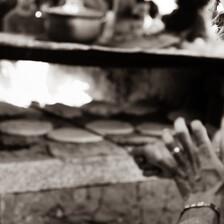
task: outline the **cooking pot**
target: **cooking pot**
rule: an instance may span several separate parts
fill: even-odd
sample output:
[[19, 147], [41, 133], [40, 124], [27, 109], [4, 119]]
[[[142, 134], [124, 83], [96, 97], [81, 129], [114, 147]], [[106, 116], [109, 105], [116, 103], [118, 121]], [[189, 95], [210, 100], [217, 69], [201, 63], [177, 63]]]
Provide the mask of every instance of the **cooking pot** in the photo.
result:
[[65, 6], [53, 7], [45, 10], [45, 29], [48, 37], [52, 40], [57, 41], [74, 42], [87, 43], [91, 43], [97, 40], [100, 36], [103, 30], [105, 22], [105, 17], [104, 13], [96, 10], [83, 7], [78, 8], [74, 6], [69, 6], [63, 5]]

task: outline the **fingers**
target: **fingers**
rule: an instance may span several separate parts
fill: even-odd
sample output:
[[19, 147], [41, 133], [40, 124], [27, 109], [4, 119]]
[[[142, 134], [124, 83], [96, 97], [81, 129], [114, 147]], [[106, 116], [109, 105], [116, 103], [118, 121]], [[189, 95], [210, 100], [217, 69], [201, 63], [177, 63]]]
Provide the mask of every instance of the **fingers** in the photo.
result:
[[213, 153], [214, 156], [215, 152], [212, 149], [210, 140], [208, 136], [207, 131], [201, 122], [197, 120], [196, 120], [191, 123], [191, 125], [192, 133], [195, 138], [195, 143], [199, 150], [199, 154], [202, 154], [209, 158]]
[[163, 133], [162, 137], [165, 144], [168, 149], [173, 156], [176, 160], [177, 161], [179, 166], [181, 167], [185, 167], [185, 163], [184, 158], [181, 154], [184, 152], [174, 153], [175, 148], [176, 149], [178, 149], [178, 145], [175, 141], [173, 136], [170, 130], [166, 129], [163, 132]]
[[214, 168], [218, 171], [221, 176], [223, 176], [224, 174], [223, 166], [217, 156], [214, 149], [213, 150], [212, 145], [208, 136], [206, 129], [200, 121], [193, 121], [191, 124], [192, 132], [195, 137], [195, 142], [198, 148], [199, 152], [200, 160], [202, 165], [202, 169], [207, 169]]
[[[174, 138], [170, 130], [166, 129], [163, 132], [163, 133], [162, 137], [165, 144], [170, 153], [176, 161], [177, 163], [177, 167], [176, 174], [177, 174], [182, 177], [186, 178], [188, 173], [184, 172], [187, 168], [187, 162], [185, 159], [184, 151], [181, 150], [181, 148], [179, 148], [177, 143], [176, 143]], [[181, 151], [178, 151], [179, 149]], [[176, 149], [177, 151], [175, 151]]]
[[157, 151], [158, 156], [156, 157], [158, 158], [157, 161], [165, 174], [167, 171], [167, 175], [171, 174], [171, 176], [175, 176], [178, 172], [179, 171], [177, 163], [173, 156], [172, 156], [170, 152], [165, 146], [166, 145], [161, 145], [160, 149], [161, 150]]
[[196, 148], [193, 143], [189, 132], [185, 122], [183, 118], [178, 118], [175, 122], [174, 124], [175, 136], [181, 144], [183, 146], [184, 150], [186, 153], [190, 162], [192, 165], [193, 170], [195, 174], [198, 174], [199, 170], [199, 166], [198, 153]]
[[[164, 145], [158, 142], [154, 143], [156, 144], [150, 144], [146, 146], [139, 148], [135, 148], [132, 153], [134, 156], [134, 157], [138, 156], [137, 157], [141, 156], [144, 157], [145, 161], [152, 166], [160, 168], [165, 176], [170, 177], [174, 175], [175, 175], [177, 168], [177, 164], [175, 160], [170, 153], [165, 147]], [[142, 167], [143, 169], [143, 164]]]
[[146, 156], [140, 156], [139, 154], [143, 155], [143, 148], [135, 148], [133, 152], [135, 153], [136, 151], [136, 156], [135, 154], [134, 159], [138, 166], [142, 171], [144, 176], [149, 177], [153, 175], [156, 175], [159, 176], [164, 174], [161, 174], [161, 169], [160, 169], [157, 167], [153, 166], [153, 165], [148, 163], [145, 157]]
[[204, 167], [212, 163], [212, 160], [216, 158], [215, 150], [213, 150], [211, 143], [206, 130], [202, 123], [200, 121], [196, 120], [191, 123], [192, 134], [193, 134], [196, 146], [198, 147], [198, 152], [200, 159], [201, 165]]
[[[175, 125], [176, 125], [175, 130], [177, 132], [175, 136], [179, 141], [179, 142], [184, 149], [178, 153], [172, 153], [175, 158], [178, 164], [178, 172], [184, 172], [185, 174], [185, 181], [188, 180], [189, 185], [193, 187], [194, 187], [195, 183], [195, 180], [199, 178], [199, 168], [193, 167], [193, 160], [194, 158], [196, 162], [197, 160], [197, 153], [190, 161], [189, 157], [189, 153], [190, 155], [192, 149], [189, 147], [194, 147], [193, 142], [192, 144], [191, 138], [188, 132], [188, 130], [185, 123], [183, 119], [178, 119]], [[168, 130], [164, 130], [163, 137], [164, 142], [168, 149], [172, 152], [178, 145], [175, 141], [175, 140], [170, 131]], [[188, 153], [187, 155], [187, 151], [188, 149]], [[181, 175], [178, 176], [181, 177]]]

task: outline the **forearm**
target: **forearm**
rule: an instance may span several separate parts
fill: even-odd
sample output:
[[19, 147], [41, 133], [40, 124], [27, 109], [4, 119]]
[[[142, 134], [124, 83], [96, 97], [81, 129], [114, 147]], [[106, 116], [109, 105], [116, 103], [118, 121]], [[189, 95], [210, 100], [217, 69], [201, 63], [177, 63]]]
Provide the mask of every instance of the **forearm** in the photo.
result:
[[217, 214], [212, 209], [208, 208], [195, 208], [187, 211], [183, 214], [178, 223], [179, 224], [220, 224], [217, 222], [219, 222]]

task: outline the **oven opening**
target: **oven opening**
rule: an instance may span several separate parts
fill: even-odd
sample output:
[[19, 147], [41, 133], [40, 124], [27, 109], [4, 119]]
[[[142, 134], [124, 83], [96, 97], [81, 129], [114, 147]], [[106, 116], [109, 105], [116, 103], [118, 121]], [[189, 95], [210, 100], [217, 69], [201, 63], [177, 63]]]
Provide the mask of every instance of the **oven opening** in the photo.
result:
[[90, 86], [88, 82], [85, 77], [77, 72], [76, 71], [74, 75], [71, 71], [66, 71], [66, 69], [60, 69], [60, 72], [57, 71], [54, 66], [44, 62], [24, 61], [20, 61], [14, 62], [5, 60], [0, 62], [0, 83], [1, 81], [0, 90], [0, 100], [17, 106], [24, 107], [28, 107], [34, 101], [38, 103], [43, 107], [47, 104], [51, 104], [60, 103], [70, 106], [74, 106], [79, 107], [83, 105], [92, 101], [92, 99], [88, 93]]

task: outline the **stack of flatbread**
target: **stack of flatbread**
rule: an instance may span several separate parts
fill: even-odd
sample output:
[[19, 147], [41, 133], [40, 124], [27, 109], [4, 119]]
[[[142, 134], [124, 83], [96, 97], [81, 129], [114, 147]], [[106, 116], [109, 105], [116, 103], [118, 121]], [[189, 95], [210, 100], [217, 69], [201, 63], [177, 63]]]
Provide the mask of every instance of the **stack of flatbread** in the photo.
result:
[[11, 120], [5, 121], [0, 123], [0, 132], [5, 134], [12, 135], [28, 137], [35, 136], [41, 136], [46, 134], [53, 129], [53, 125], [49, 122], [45, 121], [33, 120], [27, 120], [19, 119], [17, 120]]
[[76, 107], [72, 107], [59, 103], [51, 105], [46, 105], [44, 108], [44, 110], [48, 112], [57, 116], [58, 116], [69, 119], [79, 118], [82, 117], [82, 113], [81, 109]]
[[144, 135], [154, 136], [157, 137], [161, 137], [164, 129], [168, 129], [173, 130], [173, 126], [171, 125], [164, 124], [160, 123], [148, 122], [144, 122], [146, 123], [143, 123], [137, 126], [136, 128], [138, 132]]
[[135, 102], [137, 103], [129, 104], [123, 107], [122, 111], [124, 114], [138, 116], [142, 116], [155, 113], [159, 109], [154, 106], [150, 105], [145, 102]]
[[97, 116], [106, 117], [106, 118], [112, 116], [119, 114], [121, 111], [121, 107], [119, 105], [107, 102], [99, 101], [94, 101], [90, 103], [83, 106], [82, 109], [84, 111], [88, 113], [89, 114]]
[[93, 131], [102, 135], [120, 135], [129, 134], [133, 132], [134, 130], [133, 126], [129, 123], [115, 120], [97, 120], [87, 124], [86, 126], [88, 129]]
[[103, 140], [104, 139], [100, 136], [94, 134], [83, 129], [78, 128], [74, 127], [65, 127], [63, 128], [55, 129], [48, 133], [48, 138], [55, 141], [69, 143], [90, 143], [99, 142]]
[[125, 150], [114, 144], [108, 141], [106, 141], [100, 136], [92, 133], [83, 129], [78, 128], [74, 127], [63, 127], [65, 128], [56, 129], [48, 133], [48, 137], [51, 141], [48, 143], [50, 152], [55, 156], [63, 158], [84, 157], [104, 155], [117, 154], [124, 154]]
[[20, 149], [25, 147], [25, 148], [35, 144], [40, 144], [42, 140], [40, 137], [46, 134], [51, 130], [53, 129], [53, 125], [49, 122], [45, 121], [33, 120], [27, 120], [17, 119], [19, 120], [13, 119], [15, 120], [11, 120], [5, 121], [0, 123], [0, 144], [3, 150], [4, 149]]
[[134, 133], [135, 134], [118, 135], [111, 135], [107, 137], [112, 140], [115, 143], [122, 146], [142, 146], [151, 143], [153, 143], [155, 140], [156, 139], [150, 136], [138, 134]]

